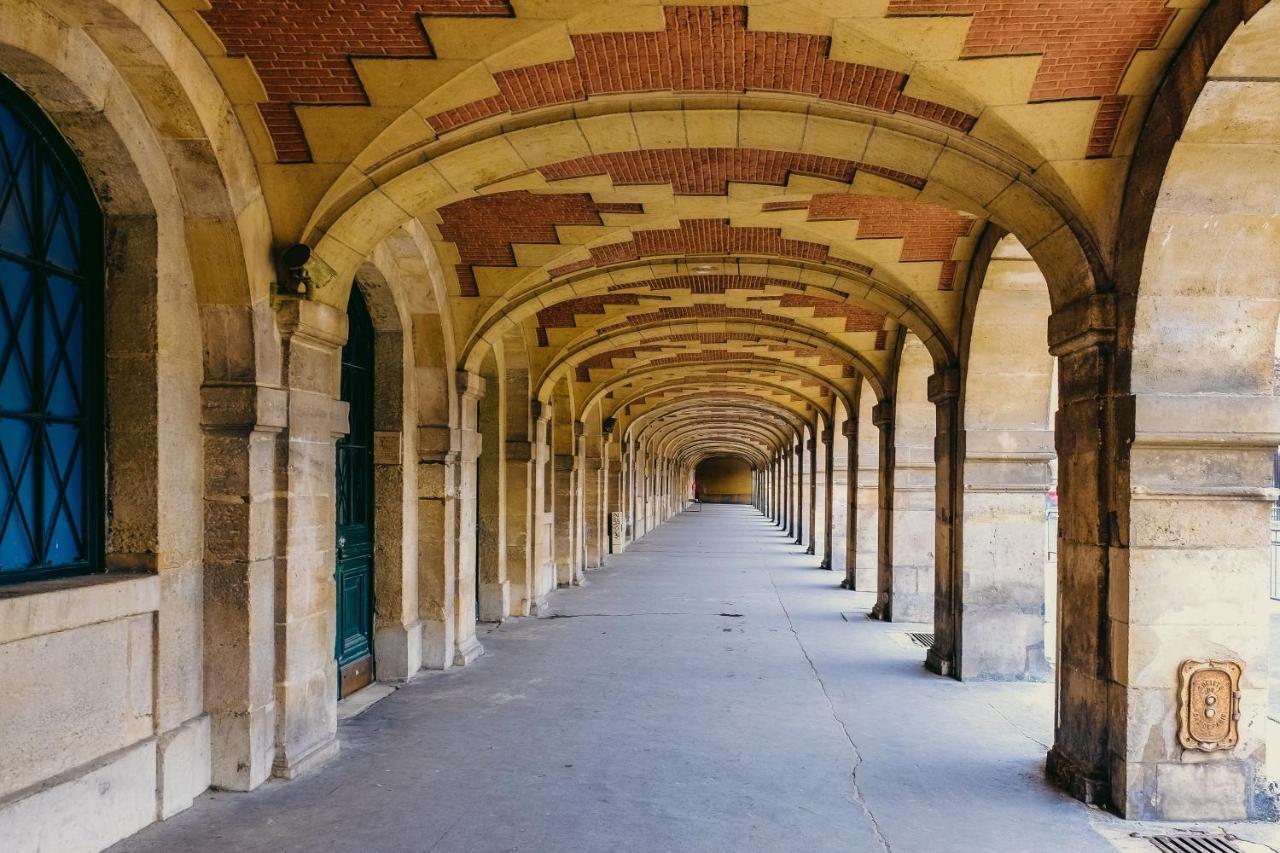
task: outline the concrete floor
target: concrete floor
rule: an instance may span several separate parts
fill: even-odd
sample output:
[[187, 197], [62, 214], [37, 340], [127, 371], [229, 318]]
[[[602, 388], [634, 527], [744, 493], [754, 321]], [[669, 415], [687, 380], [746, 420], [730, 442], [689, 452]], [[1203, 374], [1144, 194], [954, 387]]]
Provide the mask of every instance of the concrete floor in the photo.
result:
[[1044, 685], [969, 685], [931, 676], [919, 665], [924, 653], [904, 636], [909, 627], [866, 620], [870, 597], [837, 589], [835, 575], [822, 571], [749, 507], [709, 507], [677, 517], [590, 576], [586, 588], [556, 593], [553, 618], [515, 620], [483, 635], [487, 654], [471, 668], [419, 678], [340, 726], [341, 756], [309, 777], [246, 794], [209, 793], [190, 810], [111, 848], [118, 853], [323, 853], [487, 853], [491, 851], [877, 851], [936, 853], [1155, 850], [1148, 841], [1131, 837], [1137, 828], [1065, 798], [1043, 782], [1042, 765], [1052, 723], [1051, 689]]

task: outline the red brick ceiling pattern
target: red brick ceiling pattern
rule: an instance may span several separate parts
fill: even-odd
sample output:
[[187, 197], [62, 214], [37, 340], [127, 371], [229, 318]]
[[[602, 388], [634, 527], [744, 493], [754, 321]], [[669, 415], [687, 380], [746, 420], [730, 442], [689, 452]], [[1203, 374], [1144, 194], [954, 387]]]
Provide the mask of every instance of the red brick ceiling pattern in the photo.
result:
[[785, 92], [892, 113], [903, 113], [966, 132], [974, 125], [976, 118], [956, 109], [902, 94], [908, 75], [886, 69], [829, 59], [830, 37], [807, 34], [748, 30], [746, 6], [665, 6], [666, 30], [659, 32], [625, 32], [570, 35], [574, 58], [502, 71], [494, 75], [500, 93], [432, 116], [427, 120], [441, 134], [496, 115], [582, 101], [594, 96], [661, 91], [686, 92]]
[[461, 262], [456, 266], [461, 296], [477, 296], [478, 292], [473, 269], [477, 265], [508, 267], [517, 266], [512, 243], [557, 244], [559, 240], [555, 225], [603, 225], [600, 213], [643, 213], [640, 204], [597, 203], [587, 194], [535, 194], [521, 190], [476, 197], [452, 203], [438, 210], [443, 223], [438, 227], [442, 237], [456, 244]]
[[1124, 75], [1137, 50], [1155, 48], [1176, 14], [1164, 0], [889, 0], [889, 15], [973, 15], [962, 53], [963, 58], [1033, 55], [1043, 55], [1030, 95], [1032, 102], [1098, 97], [1102, 99], [1088, 145], [1087, 157], [1109, 157], [1129, 97], [1118, 93]]
[[659, 341], [646, 341], [643, 345], [621, 348], [598, 354], [582, 361], [576, 367], [576, 377], [578, 382], [590, 382], [590, 369], [612, 369], [614, 359], [622, 358], [633, 359], [644, 358], [647, 353], [660, 352], [672, 343], [695, 342], [705, 344], [725, 344], [731, 341], [767, 344], [766, 352], [779, 354], [788, 353], [797, 358], [818, 358], [820, 366], [841, 366], [843, 378], [853, 378], [855, 370], [837, 352], [824, 348], [806, 347], [787, 343], [780, 338], [764, 337], [742, 333], [699, 333], [667, 336]]
[[549, 181], [607, 174], [616, 186], [671, 184], [676, 195], [725, 195], [730, 182], [737, 182], [784, 186], [792, 174], [821, 178], [847, 183], [860, 171], [881, 176], [921, 190], [925, 183], [924, 179], [893, 170], [838, 158], [759, 149], [709, 148], [647, 149], [587, 156], [543, 167], [537, 170]]
[[872, 272], [868, 266], [830, 256], [827, 246], [817, 243], [782, 238], [780, 229], [761, 227], [733, 227], [724, 219], [699, 219], [695, 220], [681, 220], [679, 228], [635, 231], [631, 240], [589, 248], [591, 258], [549, 270], [550, 275], [554, 277], [594, 267], [601, 267], [647, 257], [701, 255], [769, 255], [830, 264], [866, 274]]
[[954, 286], [955, 264], [952, 260], [957, 241], [972, 234], [976, 220], [939, 204], [865, 195], [833, 193], [815, 195], [809, 201], [765, 203], [763, 210], [770, 211], [805, 209], [809, 210], [808, 221], [858, 220], [857, 239], [903, 239], [900, 262], [944, 262], [939, 285], [939, 290], [949, 290]]
[[962, 58], [1026, 55], [1044, 55], [1030, 95], [1032, 102], [1094, 97], [1116, 93], [1130, 61], [1139, 49], [1154, 49], [1176, 13], [1162, 0], [890, 0], [888, 10], [891, 15], [973, 15], [973, 21], [967, 33]]
[[[605, 305], [640, 306], [639, 294], [615, 292], [619, 290], [648, 290], [687, 289], [698, 295], [719, 295], [731, 290], [764, 290], [767, 285], [802, 290], [803, 285], [785, 280], [754, 276], [711, 275], [707, 276], [672, 276], [641, 282], [612, 285], [610, 294], [567, 299], [537, 311], [537, 337], [540, 346], [548, 346], [547, 330], [551, 328], [572, 328], [577, 325], [576, 315], [605, 315]], [[845, 320], [844, 332], [878, 332], [877, 349], [884, 349], [883, 315], [843, 301], [793, 293], [751, 298], [774, 303], [781, 308], [814, 308], [812, 316], [817, 319], [838, 318]], [[653, 317], [652, 313], [645, 313], [641, 317]], [[790, 319], [780, 316], [773, 319], [784, 320]], [[629, 317], [626, 325], [634, 325]]]
[[767, 285], [803, 291], [804, 285], [798, 282], [761, 276], [725, 274], [690, 275], [666, 276], [639, 282], [620, 283], [608, 286], [611, 292], [638, 289], [645, 289], [657, 291], [677, 289], [687, 290], [695, 294], [723, 294], [730, 290], [763, 290]]
[[311, 155], [293, 105], [368, 104], [368, 97], [351, 61], [353, 57], [403, 58], [432, 58], [434, 54], [420, 19], [424, 16], [511, 16], [508, 0], [211, 0], [210, 8], [200, 13], [231, 56], [248, 56], [267, 93], [268, 102], [258, 105], [280, 162], [306, 162]]

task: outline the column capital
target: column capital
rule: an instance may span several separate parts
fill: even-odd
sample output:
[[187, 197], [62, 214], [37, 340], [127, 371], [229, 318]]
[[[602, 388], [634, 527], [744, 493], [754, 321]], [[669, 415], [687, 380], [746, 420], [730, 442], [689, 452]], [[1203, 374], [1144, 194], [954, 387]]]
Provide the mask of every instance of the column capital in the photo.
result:
[[455, 374], [456, 387], [459, 394], [465, 397], [470, 397], [476, 400], [482, 399], [486, 392], [486, 379], [478, 374], [464, 370], [458, 370]]
[[276, 305], [277, 324], [283, 340], [301, 337], [337, 348], [344, 344], [348, 336], [348, 325], [346, 313], [338, 308], [322, 303], [285, 296]]
[[857, 425], [856, 421], [852, 419], [848, 419], [843, 423], [841, 431], [842, 435], [846, 437], [852, 437], [856, 436], [857, 430]]
[[1118, 308], [1115, 294], [1094, 294], [1060, 307], [1050, 316], [1048, 323], [1048, 341], [1051, 354], [1058, 357], [1095, 346], [1114, 343], [1116, 336]]
[[892, 425], [894, 414], [894, 407], [892, 399], [886, 398], [875, 405], [872, 410], [872, 421], [875, 426], [882, 429]]
[[930, 402], [937, 404], [953, 402], [958, 398], [960, 390], [960, 371], [958, 367], [951, 366], [938, 369], [934, 374], [929, 377], [927, 387], [927, 396]]

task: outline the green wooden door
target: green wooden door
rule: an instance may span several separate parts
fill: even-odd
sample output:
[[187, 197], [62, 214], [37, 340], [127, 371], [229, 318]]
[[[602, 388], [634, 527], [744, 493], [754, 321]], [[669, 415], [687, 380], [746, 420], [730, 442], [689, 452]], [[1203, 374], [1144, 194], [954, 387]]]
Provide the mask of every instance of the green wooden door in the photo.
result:
[[349, 404], [350, 432], [337, 442], [336, 475], [336, 537], [337, 632], [336, 649], [339, 696], [346, 696], [373, 681], [373, 491], [374, 485], [372, 451], [373, 430], [374, 333], [367, 307], [358, 287], [353, 287], [348, 307], [349, 335], [342, 352], [341, 377], [341, 399]]

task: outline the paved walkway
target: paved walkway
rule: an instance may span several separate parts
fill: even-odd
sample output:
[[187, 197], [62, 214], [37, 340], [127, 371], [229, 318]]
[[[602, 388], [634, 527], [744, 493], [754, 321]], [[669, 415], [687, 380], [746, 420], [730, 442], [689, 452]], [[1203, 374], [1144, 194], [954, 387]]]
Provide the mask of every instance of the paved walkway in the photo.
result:
[[838, 590], [834, 574], [820, 570], [749, 507], [709, 507], [675, 518], [590, 577], [586, 588], [556, 593], [554, 618], [514, 620], [482, 637], [488, 653], [471, 668], [420, 678], [341, 726], [342, 755], [320, 771], [290, 784], [273, 783], [252, 794], [208, 793], [193, 809], [112, 848], [117, 853], [324, 853], [485, 853], [503, 851], [712, 851], [923, 853], [1115, 851], [1108, 839], [1134, 829], [1058, 794], [1043, 782], [1042, 765], [1051, 726], [1051, 695], [1046, 685], [966, 685], [926, 674], [902, 627], [867, 621], [868, 596]]

